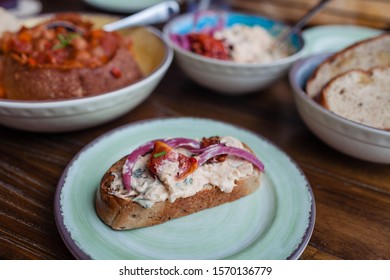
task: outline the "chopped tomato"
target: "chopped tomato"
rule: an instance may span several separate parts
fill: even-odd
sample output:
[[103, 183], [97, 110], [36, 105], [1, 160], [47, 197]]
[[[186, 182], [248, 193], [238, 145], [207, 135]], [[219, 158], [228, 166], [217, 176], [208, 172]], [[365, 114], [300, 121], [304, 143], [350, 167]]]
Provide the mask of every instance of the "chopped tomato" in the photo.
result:
[[200, 55], [206, 56], [208, 57], [226, 60], [229, 59], [228, 51], [226, 49], [222, 41], [220, 40], [214, 39], [212, 35], [200, 33], [192, 33], [194, 34], [189, 34], [189, 38], [192, 51]]
[[32, 36], [28, 31], [26, 28], [22, 28], [20, 32], [19, 33], [18, 38], [20, 41], [27, 42], [31, 42], [32, 38]]
[[151, 173], [158, 176], [157, 172], [158, 168], [163, 165], [164, 161], [173, 161], [171, 162], [178, 161], [179, 163], [179, 170], [176, 177], [177, 180], [182, 180], [186, 178], [186, 177], [197, 169], [198, 165], [196, 158], [192, 157], [188, 157], [182, 154], [175, 152], [172, 147], [160, 141], [156, 141], [152, 152], [151, 159], [148, 166]]

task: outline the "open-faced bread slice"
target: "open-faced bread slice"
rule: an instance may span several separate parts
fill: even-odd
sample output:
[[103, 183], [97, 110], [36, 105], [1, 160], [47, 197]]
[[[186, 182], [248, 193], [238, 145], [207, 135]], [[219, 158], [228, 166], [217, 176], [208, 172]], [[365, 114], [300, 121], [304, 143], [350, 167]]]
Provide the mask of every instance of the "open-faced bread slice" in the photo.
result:
[[229, 202], [231, 202], [250, 194], [259, 188], [260, 184], [260, 172], [258, 171], [253, 175], [237, 181], [237, 185], [231, 193], [226, 193], [214, 186], [199, 192], [192, 196], [184, 198], [178, 198], [172, 203], [168, 201], [156, 202], [152, 208], [145, 208], [130, 199], [122, 198], [110, 194], [109, 189], [114, 179], [112, 172], [119, 171], [125, 162], [125, 157], [112, 166], [105, 175], [98, 190], [96, 200], [96, 210], [101, 219], [108, 225], [115, 229], [120, 230], [138, 228], [160, 224], [173, 219], [188, 215]]
[[[259, 168], [250, 162], [237, 156], [221, 154], [223, 159], [213, 156], [208, 160], [201, 164], [202, 155], [194, 155], [190, 153], [184, 153], [180, 150], [166, 153], [155, 150], [141, 156], [137, 156], [132, 175], [133, 180], [130, 188], [126, 188], [124, 172], [129, 172], [127, 161], [132, 155], [124, 157], [112, 165], [102, 178], [100, 186], [97, 191], [95, 203], [96, 211], [101, 220], [114, 229], [120, 230], [137, 228], [155, 225], [229, 202], [237, 200], [256, 191], [260, 185], [261, 175], [264, 170]], [[176, 175], [181, 165], [172, 172], [172, 176], [168, 178], [165, 170], [170, 170], [176, 159], [183, 159], [184, 154], [198, 161], [199, 165], [184, 179], [178, 179]], [[213, 153], [218, 146], [214, 146], [209, 148], [200, 148], [207, 153]], [[244, 153], [250, 154], [251, 157], [255, 157], [248, 147], [243, 144]], [[157, 174], [153, 174], [150, 163], [158, 169]], [[160, 163], [155, 164], [151, 161], [161, 159]], [[223, 145], [223, 150], [231, 148]]]

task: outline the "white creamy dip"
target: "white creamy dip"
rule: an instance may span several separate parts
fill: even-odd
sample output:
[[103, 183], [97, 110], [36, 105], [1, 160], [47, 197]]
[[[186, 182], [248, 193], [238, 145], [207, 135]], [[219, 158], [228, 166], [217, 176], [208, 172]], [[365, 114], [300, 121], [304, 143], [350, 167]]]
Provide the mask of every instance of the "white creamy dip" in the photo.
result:
[[[123, 198], [131, 198], [136, 202], [146, 208], [152, 207], [156, 202], [168, 200], [173, 203], [177, 198], [183, 198], [191, 196], [202, 190], [216, 186], [224, 192], [230, 193], [236, 185], [236, 181], [242, 178], [253, 175], [254, 171], [253, 165], [249, 162], [234, 156], [227, 156], [226, 161], [208, 164], [208, 163], [202, 165], [184, 179], [180, 181], [176, 179], [179, 169], [178, 162], [166, 160], [162, 162], [157, 171], [158, 178], [155, 178], [149, 171], [147, 165], [152, 154], [147, 155], [139, 157], [133, 169], [132, 179], [131, 184], [133, 189], [130, 193], [124, 188], [121, 174], [113, 173], [115, 177], [111, 185], [110, 193]], [[226, 145], [243, 149], [243, 145], [238, 139], [228, 136], [221, 137], [220, 141]], [[173, 150], [185, 154], [188, 152], [181, 149]]]
[[223, 40], [229, 49], [229, 53], [233, 61], [241, 63], [267, 63], [287, 56], [287, 52], [282, 51], [278, 49], [276, 50], [272, 47], [275, 40], [265, 29], [259, 26], [252, 26], [252, 27], [240, 24], [236, 24], [231, 27], [214, 32], [214, 39]]

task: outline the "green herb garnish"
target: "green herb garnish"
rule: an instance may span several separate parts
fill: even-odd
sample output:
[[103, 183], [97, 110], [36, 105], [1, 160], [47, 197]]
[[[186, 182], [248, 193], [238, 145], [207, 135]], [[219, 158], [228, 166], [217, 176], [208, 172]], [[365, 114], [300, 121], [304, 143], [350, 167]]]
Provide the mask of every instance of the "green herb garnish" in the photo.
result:
[[59, 43], [53, 46], [52, 49], [55, 50], [61, 49], [66, 47], [71, 44], [71, 41], [78, 36], [80, 35], [76, 33], [70, 33], [66, 35], [62, 34], [58, 34], [57, 37], [58, 41], [59, 39]]
[[163, 152], [156, 153], [152, 156], [155, 158], [157, 158], [165, 155], [166, 154], [168, 153], [165, 151], [161, 151]]

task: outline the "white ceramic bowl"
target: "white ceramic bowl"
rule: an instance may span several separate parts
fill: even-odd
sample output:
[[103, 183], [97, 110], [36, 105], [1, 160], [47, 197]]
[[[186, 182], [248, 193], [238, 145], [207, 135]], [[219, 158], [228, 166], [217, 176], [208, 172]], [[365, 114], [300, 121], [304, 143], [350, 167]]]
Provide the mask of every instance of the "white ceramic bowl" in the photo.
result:
[[[0, 99], [0, 124], [18, 129], [39, 132], [62, 132], [82, 129], [95, 126], [109, 121], [127, 113], [138, 105], [148, 97], [156, 87], [165, 74], [173, 59], [173, 52], [163, 38], [161, 32], [154, 28], [148, 27], [140, 27], [131, 29], [125, 31], [127, 35], [133, 37], [133, 49], [138, 63], [145, 76], [139, 81], [126, 87], [110, 92], [95, 96], [57, 101], [20, 101]], [[87, 16], [100, 25], [113, 20], [115, 18], [99, 15]], [[43, 18], [29, 20], [28, 24], [34, 24]]]
[[344, 118], [329, 111], [307, 96], [304, 90], [307, 80], [315, 69], [329, 54], [323, 54], [308, 57], [295, 64], [292, 68], [289, 75], [290, 81], [294, 91], [295, 102], [299, 113], [303, 120], [311, 131], [319, 138], [329, 145], [337, 150], [353, 157], [372, 162], [379, 163], [390, 164], [390, 131], [381, 130], [366, 126]]
[[[265, 88], [286, 74], [291, 65], [299, 59], [303, 53], [304, 41], [300, 34], [294, 35], [290, 43], [296, 50], [293, 54], [285, 58], [266, 64], [259, 63], [251, 64], [240, 63], [215, 59], [202, 56], [194, 53], [181, 47], [171, 39], [172, 34], [186, 35], [194, 30], [198, 32], [205, 28], [213, 28], [220, 24], [221, 13], [208, 11], [197, 16], [197, 21], [195, 27], [195, 13], [184, 14], [174, 18], [164, 26], [163, 32], [165, 38], [173, 48], [175, 52], [175, 59], [184, 72], [197, 83], [205, 87], [224, 94], [233, 95], [239, 95], [244, 94]], [[258, 16], [229, 12], [223, 12], [224, 24], [228, 27], [238, 23], [250, 26], [259, 25], [263, 27], [275, 35], [286, 27], [282, 23], [274, 21], [270, 19]]]

